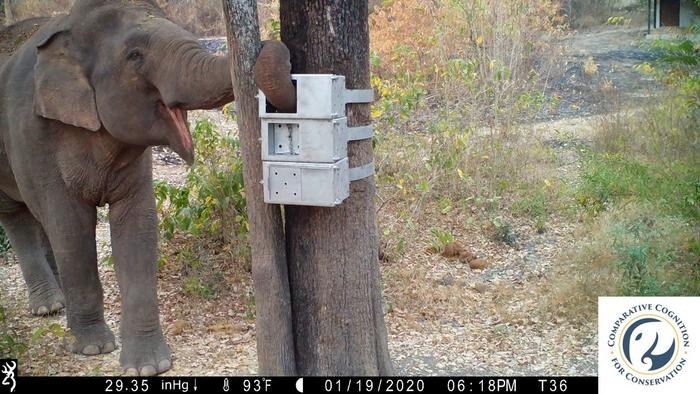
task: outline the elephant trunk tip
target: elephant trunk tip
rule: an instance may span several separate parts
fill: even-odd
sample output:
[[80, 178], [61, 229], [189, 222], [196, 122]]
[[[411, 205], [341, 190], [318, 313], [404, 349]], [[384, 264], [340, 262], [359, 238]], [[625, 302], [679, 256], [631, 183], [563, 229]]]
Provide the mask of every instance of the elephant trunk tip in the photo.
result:
[[253, 70], [255, 82], [259, 89], [263, 91], [269, 103], [273, 105], [279, 112], [290, 113], [296, 112], [297, 102], [296, 88], [293, 83], [291, 77], [291, 70], [290, 53], [285, 44], [279, 41], [266, 41], [258, 57]]

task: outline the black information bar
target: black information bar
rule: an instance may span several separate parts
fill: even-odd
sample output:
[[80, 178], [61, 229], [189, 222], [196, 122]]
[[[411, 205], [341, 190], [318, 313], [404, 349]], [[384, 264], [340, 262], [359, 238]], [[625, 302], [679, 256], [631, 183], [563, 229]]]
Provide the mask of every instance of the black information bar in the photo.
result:
[[[17, 377], [15, 393], [55, 392], [106, 393], [167, 393], [171, 394], [188, 393], [281, 393], [285, 394], [304, 393], [310, 394], [323, 393], [425, 393], [432, 394], [477, 393], [598, 393], [598, 377], [505, 377], [501, 376], [485, 377], [306, 377], [302, 378], [276, 377], [164, 377], [147, 378], [128, 377]], [[5, 393], [6, 387], [0, 387], [0, 393]]]

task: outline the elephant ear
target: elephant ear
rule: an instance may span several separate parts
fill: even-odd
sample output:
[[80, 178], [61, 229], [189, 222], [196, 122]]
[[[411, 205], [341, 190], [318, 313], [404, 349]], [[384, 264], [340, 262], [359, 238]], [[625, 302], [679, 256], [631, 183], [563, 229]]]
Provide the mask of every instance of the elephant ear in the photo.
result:
[[97, 110], [94, 90], [77, 58], [71, 54], [70, 41], [70, 32], [56, 31], [37, 45], [38, 53], [37, 61], [34, 72], [34, 108], [37, 115], [50, 119], [57, 120], [63, 123], [95, 131], [101, 129], [101, 123]]

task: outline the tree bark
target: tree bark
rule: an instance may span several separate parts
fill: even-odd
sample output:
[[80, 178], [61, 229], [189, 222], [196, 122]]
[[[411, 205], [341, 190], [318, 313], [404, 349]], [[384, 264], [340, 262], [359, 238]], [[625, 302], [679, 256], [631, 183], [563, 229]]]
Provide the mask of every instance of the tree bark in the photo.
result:
[[256, 329], [259, 372], [265, 375], [295, 375], [296, 371], [287, 263], [281, 211], [279, 206], [266, 204], [263, 200], [261, 148], [260, 143], [260, 125], [254, 80], [252, 71], [261, 47], [257, 13], [257, 4], [255, 0], [222, 0], [227, 28], [231, 69], [242, 152], [244, 163], [244, 177], [249, 223], [253, 281], [256, 305]]
[[[297, 370], [300, 375], [387, 375], [392, 373], [382, 303], [378, 254], [374, 177], [352, 183], [350, 197], [340, 206], [333, 208], [285, 206], [285, 222]], [[349, 89], [370, 89], [368, 11], [368, 0], [282, 0], [280, 10], [282, 39], [291, 51], [293, 73], [330, 73], [344, 75]], [[352, 142], [349, 147], [350, 167], [360, 166], [374, 160], [371, 140]], [[348, 105], [348, 119], [351, 126], [367, 125], [371, 122], [369, 105]]]
[[12, 10], [12, 6], [11, 4], [12, 0], [4, 0], [5, 2], [4, 6], [5, 18], [5, 25], [8, 26], [14, 23], [14, 18]]

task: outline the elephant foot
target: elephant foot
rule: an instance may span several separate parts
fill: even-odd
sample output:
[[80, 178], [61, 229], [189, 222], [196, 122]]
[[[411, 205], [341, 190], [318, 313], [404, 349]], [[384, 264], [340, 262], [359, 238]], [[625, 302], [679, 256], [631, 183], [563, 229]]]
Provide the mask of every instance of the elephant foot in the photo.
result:
[[153, 376], [164, 372], [170, 369], [172, 365], [171, 351], [165, 340], [160, 329], [157, 333], [149, 335], [133, 336], [124, 335], [122, 339], [122, 349], [120, 357], [120, 363], [126, 375], [133, 376]]
[[41, 292], [32, 292], [29, 296], [29, 306], [31, 314], [35, 316], [46, 316], [60, 312], [65, 306], [65, 299], [61, 290], [57, 288], [50, 289], [52, 290]]
[[74, 353], [89, 356], [110, 353], [116, 348], [114, 335], [104, 322], [77, 328], [71, 328], [69, 334], [66, 339], [66, 349]]

